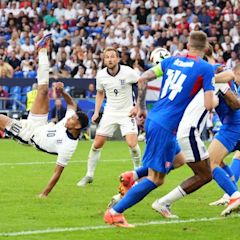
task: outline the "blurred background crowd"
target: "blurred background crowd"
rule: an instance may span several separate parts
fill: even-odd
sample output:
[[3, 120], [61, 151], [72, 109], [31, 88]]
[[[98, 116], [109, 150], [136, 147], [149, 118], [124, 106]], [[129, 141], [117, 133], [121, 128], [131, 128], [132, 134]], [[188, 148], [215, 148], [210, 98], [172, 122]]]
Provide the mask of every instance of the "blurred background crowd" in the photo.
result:
[[187, 1], [179, 0], [151, 0], [97, 1], [65, 0], [61, 1], [55, 0], [25, 0], [21, 1], [1, 0], [0, 11], [0, 78], [36, 78], [36, 54], [34, 50], [34, 40], [40, 31], [51, 32], [53, 35], [52, 39], [51, 66], [51, 78], [95, 78], [98, 69], [102, 68], [103, 64], [101, 58], [104, 47], [111, 46], [118, 48], [121, 55], [121, 63], [129, 65], [141, 73], [149, 67], [149, 54], [157, 45], [166, 48], [173, 54], [185, 53], [188, 35], [191, 31], [200, 29], [206, 32], [214, 48], [214, 57], [216, 61], [230, 67], [234, 66], [240, 58], [240, 46], [239, 42], [240, 30], [240, 1], [236, 0], [223, 1], [219, 0], [208, 1], [204, 0], [191, 0]]

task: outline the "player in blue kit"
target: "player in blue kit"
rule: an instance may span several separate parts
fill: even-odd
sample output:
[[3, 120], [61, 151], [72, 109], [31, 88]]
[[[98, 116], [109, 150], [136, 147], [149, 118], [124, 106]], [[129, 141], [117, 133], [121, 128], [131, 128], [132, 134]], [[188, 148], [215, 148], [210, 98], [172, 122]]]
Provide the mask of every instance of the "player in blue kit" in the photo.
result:
[[176, 140], [176, 134], [179, 123], [187, 106], [200, 89], [204, 88], [204, 104], [207, 110], [211, 110], [215, 107], [214, 90], [214, 75], [212, 66], [205, 61], [201, 59], [204, 54], [204, 50], [207, 45], [207, 37], [205, 33], [201, 31], [195, 31], [191, 33], [188, 46], [189, 48], [189, 54], [186, 56], [171, 57], [162, 61], [160, 64], [147, 71], [139, 78], [138, 85], [138, 99], [136, 108], [138, 120], [144, 121], [146, 114], [146, 104], [145, 99], [147, 82], [163, 75], [162, 85], [159, 99], [147, 116], [145, 125], [146, 135], [146, 147], [143, 159], [143, 166], [148, 168], [148, 176], [138, 184], [131, 188], [123, 198], [112, 208], [107, 210], [104, 216], [105, 223], [123, 227], [132, 227], [132, 225], [128, 224], [122, 213], [127, 209], [134, 205], [141, 200], [154, 189], [163, 184], [165, 176], [173, 167], [173, 161], [175, 157], [180, 151], [179, 147]]
[[[223, 216], [229, 215], [232, 211], [240, 206], [240, 192], [239, 192], [236, 184], [231, 180], [232, 174], [231, 170], [223, 161], [226, 156], [237, 149], [240, 138], [240, 99], [234, 100], [238, 92], [237, 90], [238, 86], [235, 82], [239, 83], [236, 76], [235, 81], [231, 80], [229, 84], [231, 91], [228, 91], [228, 98], [224, 97], [225, 93], [219, 96], [219, 104], [215, 109], [220, 119], [222, 124], [223, 124], [208, 148], [213, 178], [218, 184], [230, 197], [230, 199], [227, 208], [220, 214]], [[234, 74], [237, 76], [240, 72], [240, 64], [237, 64], [233, 70]]]

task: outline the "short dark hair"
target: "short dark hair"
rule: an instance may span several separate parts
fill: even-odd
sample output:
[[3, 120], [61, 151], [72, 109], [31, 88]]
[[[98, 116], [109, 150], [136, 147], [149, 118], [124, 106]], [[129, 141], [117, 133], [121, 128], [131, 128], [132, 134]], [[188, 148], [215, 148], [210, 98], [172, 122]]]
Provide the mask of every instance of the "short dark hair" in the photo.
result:
[[83, 129], [87, 127], [89, 123], [89, 121], [88, 117], [85, 113], [81, 111], [77, 111], [76, 113], [78, 117], [78, 119], [81, 125], [81, 129]]

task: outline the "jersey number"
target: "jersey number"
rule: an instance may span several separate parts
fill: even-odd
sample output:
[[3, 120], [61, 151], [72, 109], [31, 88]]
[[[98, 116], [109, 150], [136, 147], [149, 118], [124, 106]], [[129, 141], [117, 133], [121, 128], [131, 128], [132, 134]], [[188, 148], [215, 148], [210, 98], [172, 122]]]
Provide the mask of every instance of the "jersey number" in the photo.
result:
[[167, 96], [168, 90], [170, 90], [170, 93], [168, 97], [171, 101], [176, 97], [176, 95], [182, 91], [182, 85], [185, 80], [187, 76], [180, 71], [178, 70], [168, 69], [167, 74], [168, 77], [167, 78], [163, 87], [161, 94], [161, 99]]

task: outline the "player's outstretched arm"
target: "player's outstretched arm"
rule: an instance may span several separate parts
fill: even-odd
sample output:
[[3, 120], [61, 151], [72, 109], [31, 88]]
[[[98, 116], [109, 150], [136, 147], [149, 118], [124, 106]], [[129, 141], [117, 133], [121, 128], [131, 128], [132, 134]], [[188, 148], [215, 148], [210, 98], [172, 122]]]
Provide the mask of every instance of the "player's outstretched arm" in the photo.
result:
[[232, 110], [236, 110], [240, 109], [240, 97], [236, 95], [229, 89], [224, 95], [224, 98], [227, 104]]
[[215, 82], [218, 83], [225, 83], [229, 82], [229, 81], [234, 79], [234, 75], [233, 71], [229, 70], [222, 72], [215, 75]]
[[39, 194], [39, 197], [42, 198], [46, 198], [51, 191], [58, 181], [64, 169], [64, 167], [57, 164], [55, 168], [54, 172], [49, 182], [45, 188], [42, 193]]
[[56, 85], [56, 90], [60, 92], [62, 96], [65, 100], [67, 104], [67, 107], [73, 109], [75, 112], [77, 109], [77, 105], [74, 100], [64, 89], [64, 84], [61, 82], [57, 82]]

